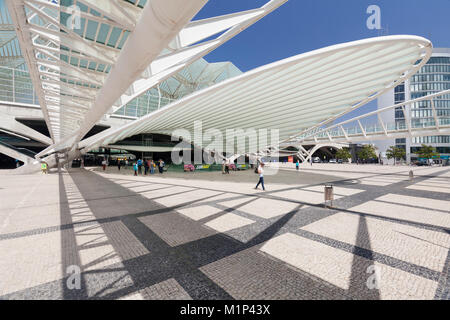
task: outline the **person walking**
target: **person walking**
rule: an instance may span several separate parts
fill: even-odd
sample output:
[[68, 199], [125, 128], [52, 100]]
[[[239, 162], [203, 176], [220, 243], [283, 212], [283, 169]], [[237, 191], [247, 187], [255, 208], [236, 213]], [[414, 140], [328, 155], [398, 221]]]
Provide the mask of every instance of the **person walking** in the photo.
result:
[[134, 172], [134, 176], [137, 176], [138, 174], [138, 164], [136, 163], [135, 162], [133, 166]]
[[118, 160], [117, 163], [118, 171], [120, 171], [121, 167], [121, 160]]
[[153, 158], [150, 163], [150, 173], [153, 174], [154, 174], [156, 165], [155, 164], [153, 160]]
[[148, 165], [149, 175], [151, 173], [152, 161], [153, 160], [149, 159], [147, 161]]
[[144, 173], [146, 176], [149, 170], [149, 160], [145, 160], [144, 158]]
[[105, 158], [102, 162], [102, 167], [104, 172], [106, 169], [106, 161]]
[[225, 158], [222, 162], [222, 174], [225, 174], [225, 170], [226, 162]]
[[299, 168], [299, 160], [297, 160], [296, 163], [296, 169], [298, 172]]
[[255, 188], [256, 189], [258, 189], [259, 185], [261, 184], [263, 190], [265, 191], [264, 180], [264, 164], [265, 163], [261, 162], [259, 167], [258, 168], [259, 180]]
[[164, 165], [165, 165], [163, 160], [161, 158], [159, 161], [159, 173], [162, 174], [163, 172]]
[[229, 159], [227, 159], [225, 165], [225, 172], [226, 174], [230, 174], [230, 163]]
[[142, 160], [140, 159], [139, 158], [137, 162], [138, 168], [138, 174], [141, 175], [142, 173]]

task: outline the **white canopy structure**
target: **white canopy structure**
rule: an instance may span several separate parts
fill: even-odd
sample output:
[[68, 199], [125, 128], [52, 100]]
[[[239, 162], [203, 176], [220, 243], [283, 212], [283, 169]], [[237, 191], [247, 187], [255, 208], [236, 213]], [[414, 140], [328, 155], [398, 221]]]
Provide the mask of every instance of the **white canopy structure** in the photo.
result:
[[[210, 87], [191, 85], [183, 72], [204, 56], [283, 4], [288, 0], [270, 0], [260, 8], [213, 18], [191, 21], [208, 0], [142, 0], [138, 1], [118, 0], [85, 0], [63, 1], [33, 0], [6, 0], [22, 51], [52, 139], [53, 144], [36, 156], [41, 157], [57, 152], [70, 152], [74, 154], [100, 146], [110, 145], [125, 138], [142, 133], [154, 133], [178, 136], [177, 130], [185, 129], [192, 138], [196, 121], [201, 121], [202, 131], [225, 133], [226, 129], [259, 130], [278, 129], [280, 142], [289, 141], [320, 129], [341, 116], [364, 105], [409, 78], [421, 68], [431, 56], [432, 44], [425, 38], [405, 35], [381, 37], [341, 44], [302, 54], [272, 63], [240, 75], [228, 64], [217, 64], [201, 69], [208, 71], [196, 76], [196, 83], [207, 82]], [[112, 113], [122, 111], [126, 115], [125, 105], [156, 88], [179, 99], [164, 106], [158, 101], [158, 109], [119, 128], [112, 128], [83, 140], [87, 132], [101, 119], [107, 119]], [[185, 137], [185, 141], [212, 151], [210, 141], [195, 141]], [[214, 74], [221, 74], [225, 69], [233, 78], [217, 82]], [[237, 144], [233, 152], [240, 154], [246, 153], [245, 142]], [[272, 147], [270, 142], [262, 148]]]
[[[280, 140], [287, 140], [307, 130], [324, 125], [345, 114], [367, 103], [410, 77], [427, 62], [431, 54], [432, 46], [431, 42], [421, 37], [409, 36], [391, 36], [362, 40], [333, 46], [296, 56], [261, 67], [188, 96], [121, 128], [105, 131], [81, 142], [78, 147], [87, 149], [97, 145], [107, 145], [139, 133], [158, 133], [171, 135], [178, 129], [182, 128], [194, 132], [194, 121], [202, 121], [202, 130], [215, 129], [224, 132], [228, 129], [279, 129]], [[237, 151], [245, 154], [245, 149]]]
[[[55, 144], [63, 143], [74, 147], [105, 114], [116, 110], [227, 41], [287, 1], [283, 0], [271, 0], [261, 8], [202, 20], [191, 21], [208, 0], [143, 0], [137, 1], [115, 0], [87, 0], [65, 1], [33, 0], [6, 0], [22, 51], [28, 66], [51, 137]], [[222, 32], [217, 38], [209, 39]]]

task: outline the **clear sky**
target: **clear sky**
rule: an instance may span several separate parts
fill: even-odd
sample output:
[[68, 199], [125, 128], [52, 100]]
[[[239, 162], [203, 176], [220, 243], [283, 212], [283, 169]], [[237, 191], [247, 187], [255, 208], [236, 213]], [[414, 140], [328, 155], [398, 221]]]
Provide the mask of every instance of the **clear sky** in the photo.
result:
[[[205, 57], [209, 62], [224, 61], [229, 60], [243, 71], [247, 71], [259, 66], [281, 59], [330, 45], [382, 35], [391, 35], [406, 34], [423, 36], [431, 40], [435, 47], [450, 47], [450, 0], [298, 0], [290, 0], [279, 8]], [[209, 0], [205, 7], [201, 10], [196, 19], [225, 14], [260, 7], [269, 0]], [[365, 24], [369, 16], [366, 12], [368, 5], [378, 5], [381, 9], [381, 23], [383, 30], [369, 30]]]

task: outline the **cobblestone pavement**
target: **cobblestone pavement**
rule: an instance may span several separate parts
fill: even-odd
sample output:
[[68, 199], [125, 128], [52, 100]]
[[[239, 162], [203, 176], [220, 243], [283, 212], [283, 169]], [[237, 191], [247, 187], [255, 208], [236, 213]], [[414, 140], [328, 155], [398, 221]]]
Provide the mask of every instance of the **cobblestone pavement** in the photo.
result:
[[[300, 172], [289, 166], [283, 166], [277, 175], [267, 178], [268, 191], [255, 190], [249, 172], [234, 174], [230, 182], [220, 172], [185, 180], [182, 172], [177, 174], [134, 177], [108, 169], [106, 173], [90, 169], [72, 169], [68, 172], [24, 176], [0, 175], [0, 299], [429, 299], [449, 300], [450, 232], [450, 169], [445, 167], [415, 168], [413, 181], [408, 178], [409, 167], [316, 164], [301, 166]], [[323, 187], [324, 182], [333, 182], [335, 197], [333, 208], [324, 208]]]

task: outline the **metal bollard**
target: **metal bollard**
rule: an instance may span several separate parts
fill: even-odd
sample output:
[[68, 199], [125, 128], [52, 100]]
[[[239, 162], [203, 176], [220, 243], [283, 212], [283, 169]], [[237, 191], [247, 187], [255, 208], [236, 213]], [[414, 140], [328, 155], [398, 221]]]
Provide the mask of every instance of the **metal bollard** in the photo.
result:
[[324, 194], [325, 202], [324, 206], [327, 207], [327, 201], [331, 201], [330, 202], [331, 205], [328, 207], [332, 208], [333, 207], [334, 193], [333, 189], [333, 185], [325, 185], [324, 190]]
[[413, 172], [411, 169], [409, 172], [409, 180], [413, 180], [414, 177]]

